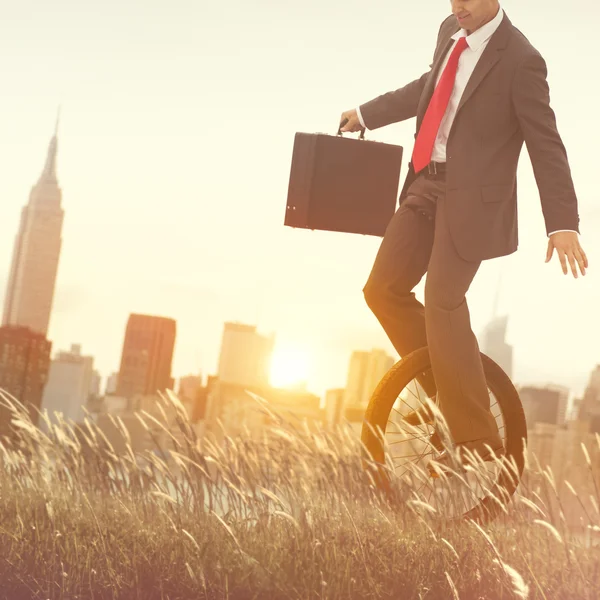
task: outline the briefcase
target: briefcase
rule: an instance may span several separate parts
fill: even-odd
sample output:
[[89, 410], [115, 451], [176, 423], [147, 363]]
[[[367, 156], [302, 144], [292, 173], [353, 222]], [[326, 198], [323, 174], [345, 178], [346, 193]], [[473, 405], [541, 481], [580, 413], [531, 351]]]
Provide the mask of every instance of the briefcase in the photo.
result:
[[339, 129], [337, 135], [318, 133], [314, 134], [298, 132], [295, 136], [284, 225], [290, 227], [378, 236], [382, 237], [396, 208], [403, 149], [401, 146], [364, 139], [364, 129], [359, 138], [343, 137]]

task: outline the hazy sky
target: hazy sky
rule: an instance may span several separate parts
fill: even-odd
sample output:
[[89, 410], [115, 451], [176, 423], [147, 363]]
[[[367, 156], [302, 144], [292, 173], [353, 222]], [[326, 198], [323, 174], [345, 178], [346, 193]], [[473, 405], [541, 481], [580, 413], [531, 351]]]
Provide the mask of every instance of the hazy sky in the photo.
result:
[[[335, 133], [341, 112], [420, 76], [430, 64], [439, 23], [449, 12], [449, 1], [406, 2], [385, 0], [305, 1], [232, 0], [226, 3], [184, 0], [105, 0], [101, 2], [24, 0], [4, 6], [0, 27], [0, 59], [3, 77], [0, 123], [0, 283], [3, 296], [20, 211], [41, 171], [58, 104], [62, 104], [58, 168], [66, 214], [54, 312], [49, 333], [56, 351], [80, 342], [104, 376], [118, 368], [126, 320], [130, 312], [152, 313], [178, 319], [174, 375], [215, 372], [224, 320], [258, 323], [259, 331], [276, 333], [276, 348], [305, 348], [311, 355], [310, 389], [316, 392], [344, 384], [349, 356], [352, 349], [393, 348], [361, 295], [380, 242], [380, 238], [283, 228], [293, 138], [296, 131]], [[527, 154], [523, 154], [519, 176], [520, 248], [512, 256], [484, 262], [468, 294], [473, 327], [477, 334], [491, 314], [498, 278], [502, 271], [501, 311], [510, 313], [508, 339], [515, 347], [516, 379], [519, 383], [550, 381], [571, 385], [579, 393], [600, 358], [600, 257], [598, 180], [597, 34], [600, 6], [596, 0], [570, 0], [568, 8], [541, 0], [505, 0], [503, 5], [513, 22], [547, 58], [553, 106], [569, 155], [580, 203], [581, 241], [590, 261], [589, 275], [578, 280], [562, 275], [557, 258], [544, 264], [547, 242], [538, 195]], [[368, 138], [412, 147], [414, 120], [368, 133]], [[416, 291], [423, 298], [424, 279]]]

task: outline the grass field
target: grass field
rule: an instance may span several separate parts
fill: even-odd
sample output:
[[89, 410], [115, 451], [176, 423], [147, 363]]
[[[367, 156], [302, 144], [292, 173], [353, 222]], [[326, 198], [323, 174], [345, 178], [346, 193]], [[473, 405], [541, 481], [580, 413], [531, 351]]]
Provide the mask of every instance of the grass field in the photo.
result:
[[493, 524], [482, 527], [470, 521], [449, 525], [438, 519], [432, 507], [413, 494], [400, 503], [383, 497], [361, 466], [359, 441], [346, 432], [312, 434], [278, 422], [260, 439], [228, 438], [220, 445], [198, 441], [176, 399], [169, 399], [182, 434], [173, 438], [174, 451], [115, 454], [101, 432], [90, 423], [80, 429], [66, 423], [42, 435], [16, 406], [13, 410], [17, 439], [0, 447], [0, 597], [10, 599], [137, 598], [141, 599], [250, 598], [303, 599], [307, 598], [490, 599], [502, 598], [591, 599], [600, 598], [600, 550], [582, 542], [581, 530], [600, 525], [600, 516], [590, 468], [589, 490], [572, 490], [572, 500], [583, 508], [581, 526], [569, 525], [552, 474], [533, 470], [507, 509]]

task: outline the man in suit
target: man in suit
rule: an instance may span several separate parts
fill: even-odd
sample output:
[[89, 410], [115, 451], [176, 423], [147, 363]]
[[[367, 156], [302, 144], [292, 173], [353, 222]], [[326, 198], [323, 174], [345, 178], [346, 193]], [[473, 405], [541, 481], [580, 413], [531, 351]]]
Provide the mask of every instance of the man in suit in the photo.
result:
[[[546, 65], [541, 55], [513, 25], [496, 0], [451, 0], [452, 14], [440, 26], [431, 69], [410, 84], [342, 113], [343, 131], [370, 129], [417, 117], [414, 151], [398, 209], [388, 225], [369, 278], [363, 290], [366, 301], [401, 356], [428, 345], [434, 381], [423, 376], [421, 383], [430, 397], [437, 393], [437, 403], [445, 419], [455, 446], [441, 453], [436, 462], [449, 462], [466, 448], [488, 460], [503, 452], [502, 438], [490, 409], [490, 400], [476, 336], [472, 332], [465, 295], [482, 261], [514, 253], [518, 244], [516, 170], [523, 142], [527, 145], [538, 187], [548, 240], [546, 263], [556, 250], [565, 275], [570, 265], [573, 276], [584, 275], [589, 262], [580, 244], [578, 205], [566, 154], [549, 101]], [[427, 272], [423, 306], [412, 291]]]

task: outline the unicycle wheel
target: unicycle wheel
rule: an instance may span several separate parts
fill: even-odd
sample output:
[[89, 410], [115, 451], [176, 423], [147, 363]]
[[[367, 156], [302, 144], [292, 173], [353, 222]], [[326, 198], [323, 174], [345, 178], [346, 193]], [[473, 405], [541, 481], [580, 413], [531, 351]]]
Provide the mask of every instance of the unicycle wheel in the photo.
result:
[[436, 517], [445, 520], [472, 519], [480, 523], [492, 520], [502, 511], [516, 490], [524, 470], [527, 430], [523, 408], [518, 393], [510, 379], [497, 363], [482, 352], [481, 357], [490, 396], [490, 407], [503, 440], [505, 455], [502, 461], [481, 464], [479, 469], [469, 469], [459, 476], [435, 478], [428, 476], [427, 465], [439, 451], [439, 444], [433, 424], [424, 422], [417, 425], [407, 425], [403, 418], [410, 412], [425, 408], [430, 401], [416, 378], [431, 371], [428, 348], [424, 347], [408, 355], [395, 364], [382, 379], [373, 393], [365, 413], [361, 437], [366, 453], [365, 467], [374, 469], [376, 484], [389, 491], [394, 489], [406, 497], [416, 498], [430, 505]]

